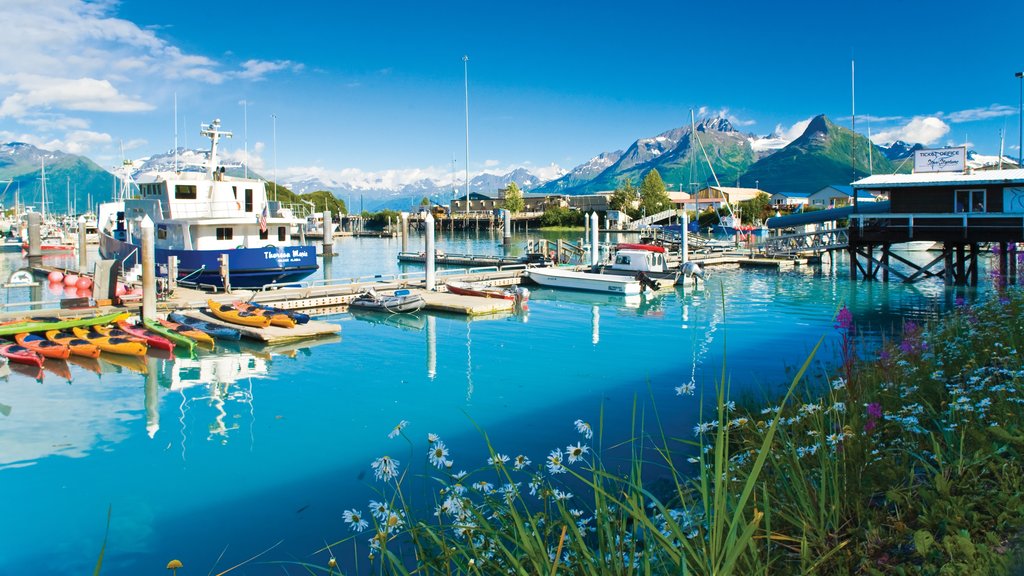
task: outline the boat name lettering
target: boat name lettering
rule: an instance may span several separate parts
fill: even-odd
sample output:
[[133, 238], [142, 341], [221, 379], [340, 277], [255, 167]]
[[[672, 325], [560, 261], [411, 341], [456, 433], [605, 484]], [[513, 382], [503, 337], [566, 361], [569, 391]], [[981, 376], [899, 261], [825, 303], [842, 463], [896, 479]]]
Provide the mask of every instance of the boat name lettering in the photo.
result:
[[293, 249], [289, 251], [286, 250], [272, 251], [267, 250], [263, 252], [264, 257], [268, 259], [281, 260], [300, 259], [308, 256], [308, 250], [304, 249]]

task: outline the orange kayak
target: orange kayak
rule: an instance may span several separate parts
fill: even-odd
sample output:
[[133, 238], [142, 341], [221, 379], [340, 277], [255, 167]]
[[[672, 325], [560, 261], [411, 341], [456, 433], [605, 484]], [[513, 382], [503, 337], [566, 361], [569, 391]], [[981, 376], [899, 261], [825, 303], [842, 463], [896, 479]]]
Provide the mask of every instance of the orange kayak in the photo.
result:
[[25, 333], [15, 335], [15, 339], [18, 344], [41, 355], [45, 358], [62, 359], [67, 359], [71, 353], [70, 349], [66, 345], [51, 341], [37, 334]]
[[278, 312], [239, 301], [236, 301], [231, 304], [239, 311], [267, 317], [270, 321], [270, 325], [288, 328], [293, 328], [297, 325], [294, 318], [286, 313]]
[[144, 356], [148, 349], [145, 343], [138, 341], [138, 339], [128, 339], [117, 336], [108, 336], [94, 330], [90, 330], [80, 327], [76, 327], [72, 329], [75, 335], [97, 346], [101, 351], [132, 356]]
[[72, 355], [80, 356], [90, 358], [97, 358], [100, 354], [100, 349], [95, 345], [77, 336], [71, 332], [56, 330], [45, 331], [46, 338], [52, 342], [60, 343], [68, 347]]

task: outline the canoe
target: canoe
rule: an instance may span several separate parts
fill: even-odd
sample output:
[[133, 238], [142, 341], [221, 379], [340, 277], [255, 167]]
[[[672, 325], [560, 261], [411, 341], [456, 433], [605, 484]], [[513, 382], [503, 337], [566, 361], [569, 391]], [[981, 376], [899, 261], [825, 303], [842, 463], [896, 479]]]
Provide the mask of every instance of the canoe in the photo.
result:
[[168, 315], [168, 320], [175, 323], [183, 325], [206, 334], [214, 338], [225, 340], [238, 341], [241, 339], [241, 333], [236, 329], [216, 324], [195, 318], [190, 317], [180, 313], [173, 312]]
[[19, 323], [0, 326], [0, 336], [11, 336], [24, 332], [44, 332], [50, 330], [63, 330], [78, 327], [84, 327], [107, 324], [129, 317], [130, 313], [118, 312], [105, 315], [70, 319], [47, 318], [36, 321], [29, 319]]
[[149, 347], [163, 350], [174, 351], [175, 342], [162, 335], [147, 330], [148, 326], [145, 327], [131, 324], [126, 320], [122, 320], [117, 323], [118, 327], [126, 333], [144, 339]]
[[[307, 324], [311, 318], [308, 314], [295, 311], [275, 307], [260, 303], [250, 301], [243, 303], [252, 307], [278, 314], [283, 314], [292, 318], [296, 324]], [[235, 302], [236, 307], [239, 307], [240, 302]]]
[[163, 335], [168, 338], [188, 348], [190, 352], [194, 350], [194, 346], [199, 342], [213, 348], [215, 344], [213, 339], [204, 333], [182, 325], [163, 319], [146, 319], [145, 322], [148, 328]]
[[19, 364], [32, 365], [41, 368], [43, 364], [43, 357], [37, 353], [23, 346], [16, 344], [8, 344], [0, 346], [0, 356], [7, 358], [10, 362]]
[[362, 310], [392, 313], [412, 313], [420, 310], [425, 307], [426, 303], [422, 296], [405, 290], [399, 290], [390, 296], [381, 295], [372, 290], [361, 294], [349, 303], [350, 310]]
[[100, 348], [68, 331], [54, 330], [50, 330], [45, 333], [46, 338], [51, 341], [66, 345], [70, 350], [72, 355], [90, 358], [97, 358], [100, 353]]
[[60, 343], [53, 342], [40, 335], [35, 334], [23, 333], [15, 336], [17, 343], [22, 346], [37, 353], [45, 358], [66, 359], [70, 356], [71, 352], [68, 346]]
[[220, 304], [212, 300], [208, 300], [208, 306], [211, 313], [219, 319], [232, 323], [240, 325], [260, 328], [264, 328], [270, 326], [270, 318], [265, 316], [241, 311], [230, 305]]
[[525, 303], [529, 298], [529, 289], [517, 286], [503, 287], [491, 286], [481, 282], [464, 282], [455, 280], [446, 282], [446, 287], [449, 293], [488, 298], [496, 298], [516, 301], [517, 296], [521, 296], [521, 301]]
[[75, 327], [71, 329], [75, 335], [99, 347], [101, 351], [130, 356], [144, 356], [148, 348], [145, 344], [135, 339], [131, 340], [114, 336], [108, 336], [93, 330], [79, 327]]
[[270, 319], [270, 325], [286, 328], [294, 328], [297, 323], [293, 317], [283, 312], [276, 312], [240, 301], [236, 301], [231, 304], [236, 309], [240, 311], [264, 316]]

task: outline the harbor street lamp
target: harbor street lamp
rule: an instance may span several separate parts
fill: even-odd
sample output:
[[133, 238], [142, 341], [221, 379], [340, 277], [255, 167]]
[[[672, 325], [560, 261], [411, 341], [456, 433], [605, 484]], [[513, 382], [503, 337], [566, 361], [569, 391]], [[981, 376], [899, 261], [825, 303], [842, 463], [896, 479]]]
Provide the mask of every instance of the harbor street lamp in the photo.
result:
[[1024, 159], [1024, 136], [1024, 72], [1016, 72], [1015, 77], [1019, 79], [1020, 88], [1019, 107], [1019, 111], [1018, 115], [1019, 119], [1019, 131], [1018, 154], [1018, 168], [1022, 168], [1022, 159]]

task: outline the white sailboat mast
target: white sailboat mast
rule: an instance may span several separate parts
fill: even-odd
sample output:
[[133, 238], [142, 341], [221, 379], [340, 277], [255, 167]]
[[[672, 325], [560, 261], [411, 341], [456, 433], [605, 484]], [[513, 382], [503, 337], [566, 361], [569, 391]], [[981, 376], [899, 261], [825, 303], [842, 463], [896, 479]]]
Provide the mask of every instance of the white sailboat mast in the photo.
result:
[[46, 205], [47, 204], [46, 191], [45, 161], [41, 159], [41, 218], [45, 223], [46, 217]]

